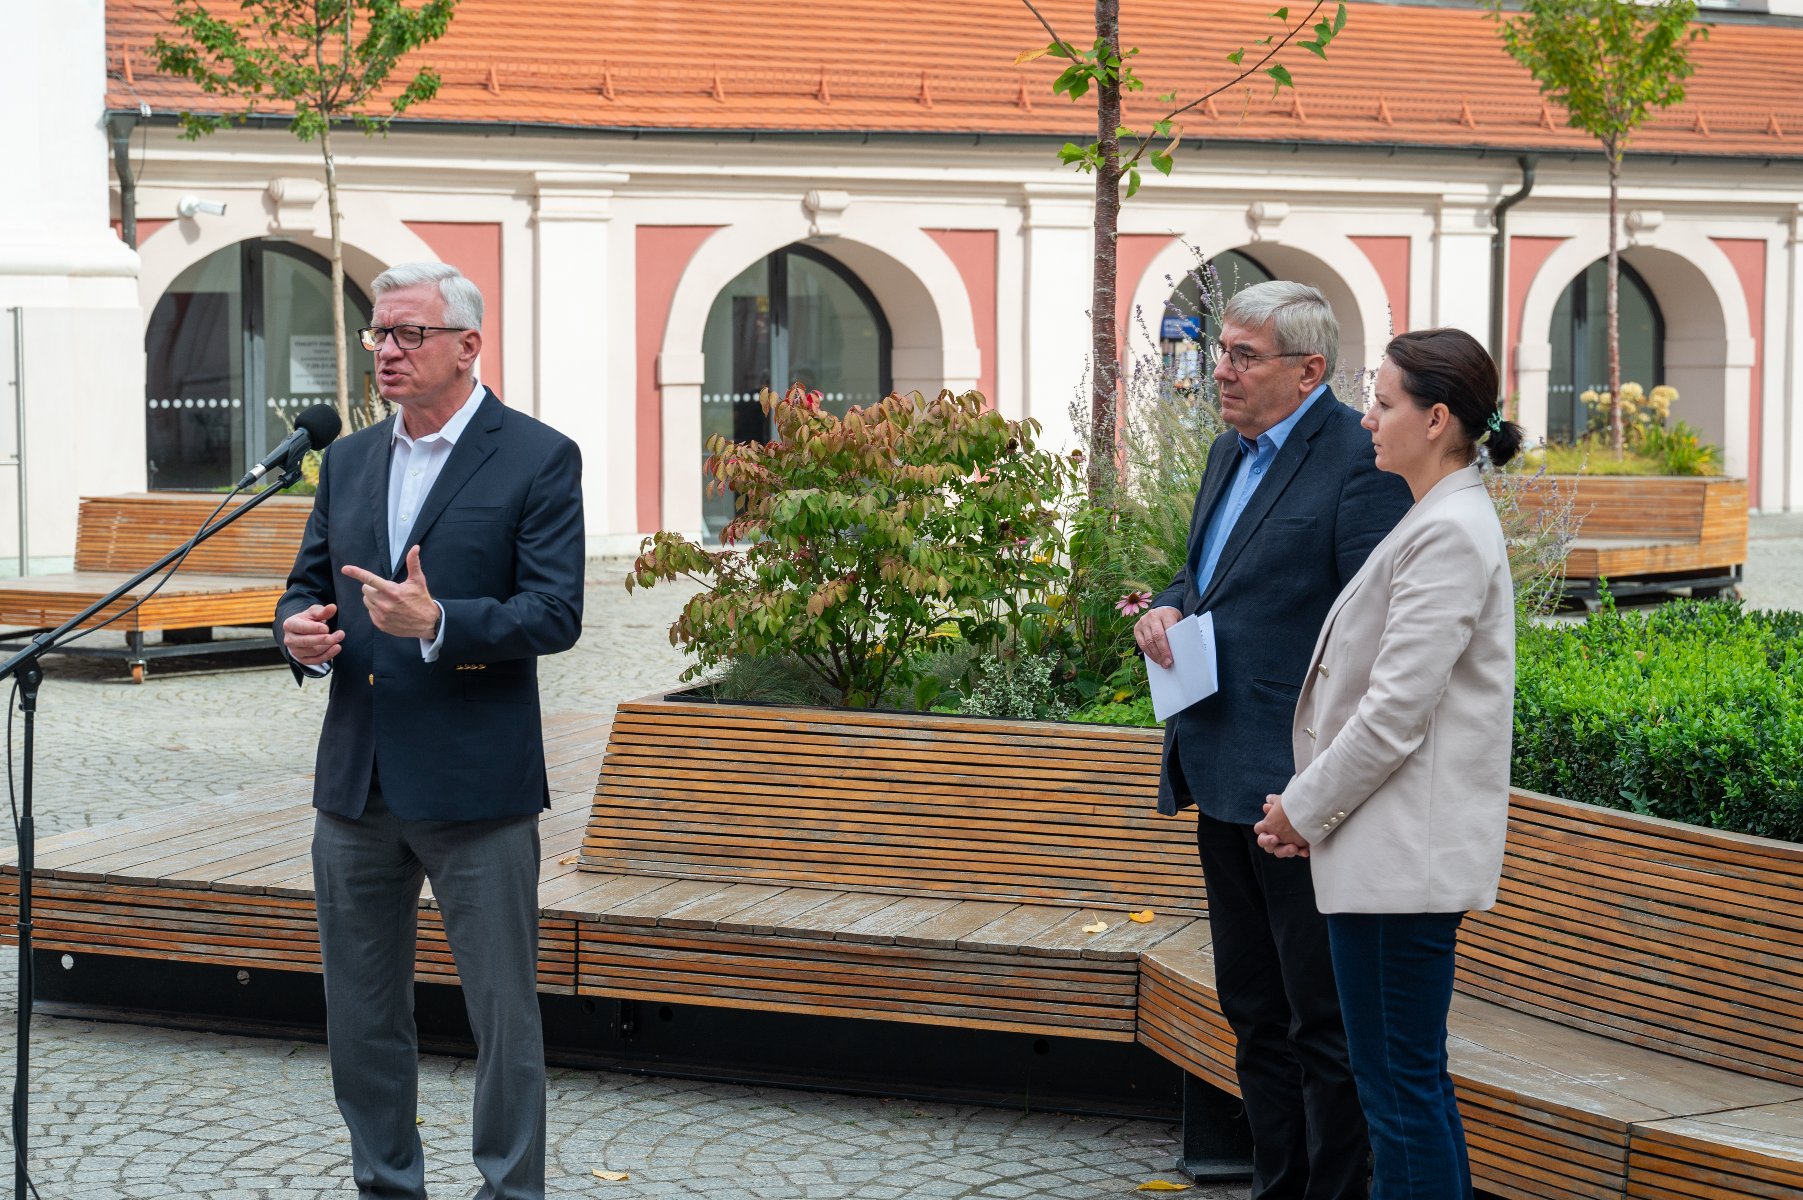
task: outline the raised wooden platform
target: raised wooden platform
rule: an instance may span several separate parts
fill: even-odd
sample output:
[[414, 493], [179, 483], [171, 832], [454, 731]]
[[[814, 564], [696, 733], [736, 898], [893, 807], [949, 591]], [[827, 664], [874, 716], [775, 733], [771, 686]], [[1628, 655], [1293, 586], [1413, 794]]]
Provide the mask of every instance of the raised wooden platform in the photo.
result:
[[[621, 705], [605, 757], [606, 722], [572, 715], [546, 722], [555, 804], [543, 822], [541, 992], [888, 1022], [1141, 1045], [1223, 1091], [1234, 1091], [1233, 1039], [1216, 1007], [1210, 938], [1191, 850], [1192, 820], [1149, 816], [1146, 778], [1156, 771], [1156, 733], [930, 718], [913, 731], [869, 715], [658, 702]], [[1803, 849], [1518, 794], [1501, 905], [1465, 924], [1451, 1054], [1479, 1187], [1509, 1197], [1773, 1197], [1794, 1195], [1803, 1178], [1803, 917]], [[198, 964], [318, 970], [307, 855], [312, 817], [302, 782], [252, 800], [210, 802], [45, 841], [34, 899], [42, 948]], [[428, 894], [423, 909], [419, 979], [456, 982]], [[15, 901], [17, 873], [0, 875], [0, 899]]]

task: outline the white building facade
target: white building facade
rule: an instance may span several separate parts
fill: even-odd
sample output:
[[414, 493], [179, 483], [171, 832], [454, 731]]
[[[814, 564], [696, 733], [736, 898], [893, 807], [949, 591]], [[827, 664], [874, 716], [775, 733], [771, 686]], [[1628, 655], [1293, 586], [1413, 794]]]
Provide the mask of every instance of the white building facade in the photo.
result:
[[[482, 285], [490, 303], [481, 373], [506, 401], [562, 429], [583, 447], [590, 551], [629, 554], [654, 529], [717, 529], [701, 484], [706, 432], [746, 433], [744, 398], [755, 384], [803, 377], [850, 403], [883, 390], [982, 389], [1006, 414], [1037, 418], [1053, 442], [1070, 441], [1070, 404], [1086, 380], [1092, 208], [1090, 182], [1056, 163], [1057, 137], [576, 129], [415, 121], [380, 139], [343, 134], [336, 141], [351, 316], [380, 270], [402, 261], [445, 258]], [[20, 53], [6, 50], [9, 89], [28, 88], [49, 114], [38, 129], [7, 132], [12, 161], [32, 152], [46, 187], [11, 227], [38, 230], [55, 250], [47, 258], [0, 239], [0, 297], [46, 330], [26, 346], [30, 556], [46, 564], [69, 554], [78, 495], [210, 483], [282, 431], [274, 417], [235, 417], [219, 450], [219, 403], [284, 412], [319, 397], [320, 328], [283, 313], [320, 272], [330, 241], [317, 149], [270, 125], [183, 141], [168, 111], [140, 117], [111, 104], [130, 146], [124, 188], [105, 131], [98, 0], [75, 0], [86, 21], [33, 34], [83, 51], [90, 70], [19, 80]], [[1354, 146], [1253, 138], [1186, 146], [1171, 179], [1155, 179], [1121, 211], [1119, 315], [1138, 353], [1153, 354], [1173, 287], [1198, 262], [1233, 250], [1267, 273], [1320, 286], [1340, 314], [1346, 368], [1374, 366], [1391, 331], [1456, 324], [1500, 349], [1521, 421], [1532, 433], [1570, 434], [1577, 392], [1597, 382], [1595, 298], [1576, 290], [1606, 250], [1607, 183], [1601, 155], [1580, 148]], [[1629, 156], [1622, 195], [1625, 339], [1637, 347], [1623, 377], [1679, 389], [1676, 415], [1703, 429], [1763, 512], [1803, 508], [1803, 129], [1766, 154]], [[0, 570], [17, 537], [6, 478], [0, 473]], [[1506, 250], [1496, 273], [1499, 208], [1532, 174], [1532, 188], [1506, 211]], [[138, 235], [135, 256], [105, 226], [123, 222], [127, 192]], [[204, 387], [194, 364], [210, 356], [233, 366]], [[48, 314], [69, 305], [77, 315], [63, 334]], [[214, 458], [175, 461], [210, 437]], [[196, 210], [184, 197], [224, 203], [223, 216]]]

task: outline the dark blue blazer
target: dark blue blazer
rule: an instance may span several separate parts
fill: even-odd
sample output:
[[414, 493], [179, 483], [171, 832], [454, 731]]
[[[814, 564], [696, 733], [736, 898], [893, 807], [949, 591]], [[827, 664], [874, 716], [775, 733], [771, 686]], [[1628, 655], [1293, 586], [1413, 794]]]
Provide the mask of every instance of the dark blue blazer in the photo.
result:
[[354, 818], [362, 813], [374, 771], [387, 806], [405, 819], [470, 820], [532, 814], [549, 805], [535, 658], [572, 647], [580, 634], [585, 556], [579, 451], [572, 441], [531, 417], [507, 408], [488, 390], [422, 505], [407, 546], [420, 544], [422, 570], [446, 617], [438, 660], [422, 662], [418, 638], [389, 636], [373, 628], [358, 584], [339, 570], [347, 562], [398, 580], [406, 575], [406, 545], [389, 571], [387, 496], [394, 417], [333, 444], [323, 454], [314, 509], [274, 622], [279, 644], [283, 620], [315, 603], [337, 603], [334, 625], [346, 635], [330, 673], [330, 695], [317, 753], [314, 805], [322, 811]]
[[1157, 807], [1168, 815], [1191, 803], [1216, 820], [1249, 825], [1260, 819], [1266, 794], [1280, 793], [1294, 772], [1291, 731], [1295, 703], [1323, 620], [1340, 591], [1413, 502], [1404, 480], [1377, 470], [1371, 440], [1354, 411], [1339, 402], [1329, 388], [1321, 395], [1291, 432], [1230, 535], [1206, 588], [1195, 585], [1208, 517], [1227, 490], [1240, 462], [1237, 433], [1230, 431], [1213, 442], [1195, 504], [1185, 568], [1153, 602], [1189, 613], [1212, 612], [1218, 648], [1219, 691], [1168, 720]]

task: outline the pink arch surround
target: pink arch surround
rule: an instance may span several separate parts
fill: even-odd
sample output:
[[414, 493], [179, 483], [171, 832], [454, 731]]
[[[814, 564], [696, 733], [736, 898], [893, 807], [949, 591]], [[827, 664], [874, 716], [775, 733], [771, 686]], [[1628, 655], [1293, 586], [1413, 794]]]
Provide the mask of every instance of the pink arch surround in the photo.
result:
[[635, 450], [636, 512], [640, 531], [659, 529], [662, 513], [664, 451], [657, 349], [665, 341], [679, 283], [698, 249], [720, 226], [640, 226], [636, 228], [635, 335], [635, 409], [637, 436]]

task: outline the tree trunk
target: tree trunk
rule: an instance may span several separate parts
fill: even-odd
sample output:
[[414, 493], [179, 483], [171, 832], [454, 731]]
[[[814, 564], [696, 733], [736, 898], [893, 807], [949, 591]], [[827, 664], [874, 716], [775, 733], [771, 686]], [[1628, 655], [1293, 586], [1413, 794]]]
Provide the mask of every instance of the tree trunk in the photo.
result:
[[1606, 326], [1612, 450], [1617, 460], [1623, 459], [1625, 443], [1621, 396], [1619, 309], [1619, 241], [1618, 217], [1621, 156], [1619, 144], [1611, 139], [1605, 145], [1609, 168], [1608, 243], [1606, 297]]
[[344, 276], [340, 208], [329, 119], [321, 132], [321, 145], [324, 161], [331, 244], [331, 295], [332, 324], [335, 352], [336, 406], [345, 432], [353, 428], [349, 403], [347, 330], [344, 315]]
[[[1121, 92], [1118, 77], [1099, 82], [1097, 90], [1097, 124], [1102, 163], [1096, 172], [1092, 304], [1092, 383], [1089, 454], [1087, 483], [1091, 504], [1100, 504], [1112, 481], [1118, 444], [1117, 419], [1120, 385], [1120, 359], [1117, 320], [1117, 236], [1121, 177], [1118, 130], [1121, 122]], [[1119, 0], [1095, 0], [1096, 33], [1114, 57], [1119, 57]]]

